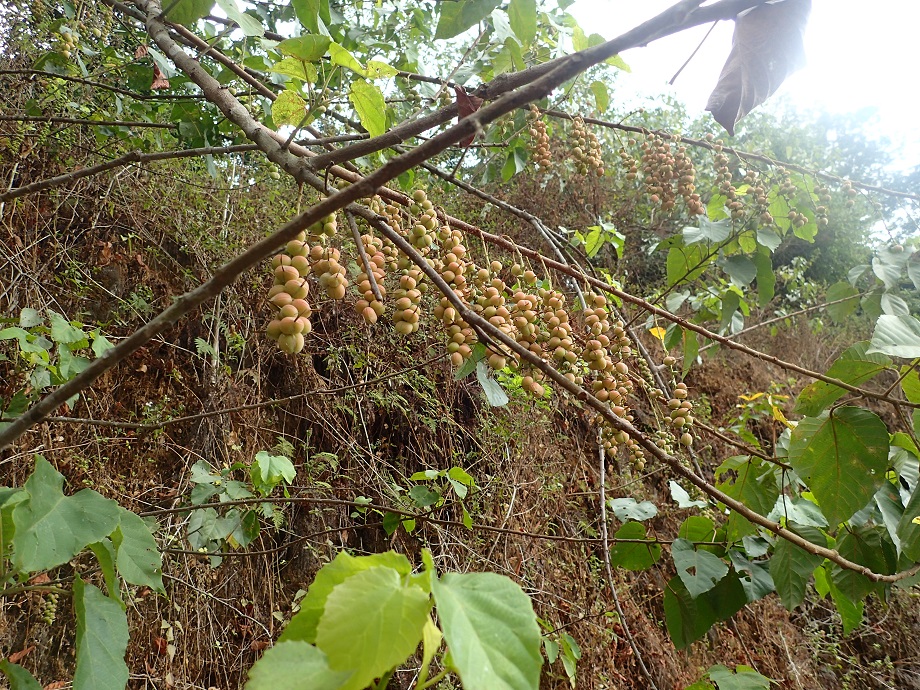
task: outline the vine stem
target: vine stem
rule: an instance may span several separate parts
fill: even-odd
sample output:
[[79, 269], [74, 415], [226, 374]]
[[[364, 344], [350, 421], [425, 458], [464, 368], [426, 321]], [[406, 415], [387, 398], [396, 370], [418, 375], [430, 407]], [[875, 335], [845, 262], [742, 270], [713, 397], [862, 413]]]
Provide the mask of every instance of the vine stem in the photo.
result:
[[652, 690], [658, 689], [646, 665], [638, 645], [631, 631], [617, 592], [616, 585], [613, 575], [609, 546], [607, 519], [605, 486], [606, 474], [606, 458], [605, 449], [599, 433], [598, 436], [598, 458], [600, 479], [599, 484], [599, 491], [601, 518], [601, 528], [603, 556], [608, 583], [621, 625], [630, 646], [643, 674], [646, 678]]

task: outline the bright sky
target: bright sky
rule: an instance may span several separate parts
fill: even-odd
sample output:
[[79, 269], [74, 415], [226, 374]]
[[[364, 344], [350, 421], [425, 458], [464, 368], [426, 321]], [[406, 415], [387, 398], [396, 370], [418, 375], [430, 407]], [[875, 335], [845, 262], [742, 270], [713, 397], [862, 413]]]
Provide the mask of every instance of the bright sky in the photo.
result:
[[[765, 107], [782, 94], [796, 107], [821, 109], [837, 113], [854, 112], [870, 106], [877, 109], [880, 132], [892, 140], [898, 167], [908, 168], [920, 165], [920, 45], [920, 2], [915, 0], [815, 0], [805, 40], [808, 65], [790, 78]], [[672, 88], [667, 83], [696, 47], [708, 29], [707, 25], [622, 54], [634, 72], [617, 83], [645, 96], [673, 92], [688, 105], [691, 115], [701, 114], [730, 48], [733, 23], [721, 22]], [[578, 0], [569, 10], [589, 34], [596, 31], [609, 40], [674, 4], [674, 0]]]

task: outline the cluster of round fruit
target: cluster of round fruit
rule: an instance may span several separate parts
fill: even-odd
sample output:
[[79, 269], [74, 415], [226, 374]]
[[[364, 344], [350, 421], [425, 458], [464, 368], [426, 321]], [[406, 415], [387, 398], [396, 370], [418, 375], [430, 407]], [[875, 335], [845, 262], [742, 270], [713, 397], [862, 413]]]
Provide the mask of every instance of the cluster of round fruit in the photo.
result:
[[652, 203], [659, 204], [664, 211], [670, 211], [676, 205], [676, 194], [672, 184], [677, 170], [675, 158], [669, 141], [657, 134], [652, 134], [641, 143], [642, 161], [642, 171], [646, 188]]
[[269, 293], [269, 300], [278, 310], [267, 326], [267, 336], [277, 342], [280, 350], [291, 355], [300, 352], [304, 346], [304, 336], [312, 330], [310, 319], [312, 311], [307, 300], [309, 289], [307, 278], [311, 271], [309, 256], [309, 246], [306, 242], [306, 234], [302, 232], [287, 244], [284, 252], [275, 256], [272, 261], [274, 284]]
[[[695, 421], [692, 415], [693, 403], [688, 399], [688, 392], [686, 384], [679, 381], [674, 388], [673, 397], [666, 401], [669, 411], [669, 422], [680, 434], [679, 441], [682, 446], [689, 447], [693, 444], [693, 438], [689, 431]], [[673, 357], [666, 357], [663, 363], [672, 365], [675, 361]]]
[[413, 202], [410, 206], [409, 211], [416, 219], [408, 239], [419, 252], [426, 256], [429, 249], [437, 240], [437, 231], [440, 226], [433, 204], [427, 197], [425, 190], [418, 189], [413, 192], [412, 198]]
[[59, 600], [59, 593], [51, 591], [53, 592], [48, 592], [43, 595], [41, 605], [41, 615], [42, 619], [47, 625], [51, 625], [55, 622], [56, 616], [56, 612]]
[[419, 268], [414, 266], [405, 269], [399, 279], [399, 287], [392, 293], [395, 300], [395, 311], [393, 316], [394, 326], [398, 332], [404, 335], [408, 335], [417, 331], [419, 327], [421, 298], [423, 293], [427, 288], [427, 283], [423, 283], [424, 275]]
[[73, 30], [68, 25], [63, 25], [60, 29], [57, 38], [57, 45], [60, 52], [64, 57], [69, 59], [78, 46], [80, 38], [80, 34]]
[[[691, 215], [701, 215], [705, 213], [705, 208], [698, 193], [695, 193], [695, 168], [685, 146], [679, 145], [674, 156], [674, 175], [677, 185], [677, 193], [683, 198], [688, 210]], [[674, 135], [675, 139], [679, 140], [679, 135]]]
[[364, 320], [369, 325], [373, 325], [384, 312], [384, 305], [375, 295], [371, 281], [373, 280], [377, 287], [380, 297], [386, 297], [386, 289], [384, 284], [386, 259], [383, 252], [383, 243], [381, 239], [369, 234], [364, 234], [361, 239], [371, 270], [371, 277], [363, 271], [357, 275], [356, 286], [362, 297], [355, 302], [354, 309]]
[[[730, 159], [724, 152], [723, 143], [721, 139], [715, 141], [713, 145], [715, 169], [716, 174], [715, 181], [721, 194], [724, 195], [729, 203], [736, 200], [737, 193], [732, 183], [733, 177], [730, 167]], [[708, 135], [706, 139], [710, 139], [712, 135]]]
[[846, 202], [845, 202], [848, 207], [851, 207], [855, 205], [855, 198], [858, 194], [857, 190], [853, 186], [852, 182], [848, 180], [843, 182], [841, 187], [842, 191], [846, 194], [847, 198]]
[[528, 118], [530, 121], [531, 150], [535, 161], [540, 168], [545, 170], [550, 167], [552, 161], [549, 138], [545, 122], [544, 122], [536, 105], [531, 104]]
[[597, 177], [603, 176], [605, 171], [603, 164], [601, 147], [595, 133], [588, 129], [583, 119], [579, 115], [572, 118], [572, 126], [570, 135], [571, 153], [576, 165], [576, 169], [579, 174], [586, 175], [592, 170]]

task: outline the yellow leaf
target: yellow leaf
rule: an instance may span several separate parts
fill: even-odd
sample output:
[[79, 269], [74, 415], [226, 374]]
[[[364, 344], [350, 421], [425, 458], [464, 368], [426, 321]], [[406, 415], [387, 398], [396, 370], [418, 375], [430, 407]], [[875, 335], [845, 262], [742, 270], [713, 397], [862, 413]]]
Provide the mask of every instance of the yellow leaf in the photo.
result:
[[649, 329], [649, 333], [654, 337], [662, 341], [664, 340], [666, 334], [666, 330], [661, 327], [654, 327]]

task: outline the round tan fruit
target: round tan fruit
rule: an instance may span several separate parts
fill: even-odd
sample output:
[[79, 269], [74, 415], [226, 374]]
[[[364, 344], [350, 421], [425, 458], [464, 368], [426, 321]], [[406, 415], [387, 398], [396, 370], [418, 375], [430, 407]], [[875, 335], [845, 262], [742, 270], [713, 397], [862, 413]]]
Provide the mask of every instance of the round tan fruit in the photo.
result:
[[363, 309], [361, 313], [362, 317], [369, 326], [375, 324], [378, 318], [377, 314], [374, 309], [368, 306]]
[[291, 303], [297, 310], [297, 316], [307, 317], [311, 316], [312, 310], [308, 303], [305, 299], [294, 299]]
[[297, 321], [296, 317], [285, 317], [280, 320], [280, 330], [283, 335], [292, 335], [301, 332], [301, 328]]
[[282, 335], [281, 326], [281, 321], [278, 319], [273, 319], [268, 325], [266, 329], [266, 333], [269, 338], [273, 340], [277, 340]]
[[284, 284], [284, 291], [290, 295], [294, 299], [306, 299], [309, 292], [309, 285], [303, 278], [291, 279]]
[[291, 318], [296, 318], [300, 315], [298, 309], [291, 302], [281, 307], [279, 314], [282, 319], [290, 317]]
[[[284, 292], [279, 292], [274, 295], [269, 300], [275, 307], [282, 308], [292, 303], [293, 299], [288, 293]], [[278, 286], [276, 287], [282, 288], [282, 286]]]

